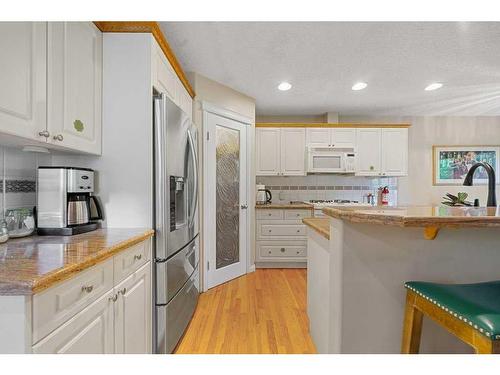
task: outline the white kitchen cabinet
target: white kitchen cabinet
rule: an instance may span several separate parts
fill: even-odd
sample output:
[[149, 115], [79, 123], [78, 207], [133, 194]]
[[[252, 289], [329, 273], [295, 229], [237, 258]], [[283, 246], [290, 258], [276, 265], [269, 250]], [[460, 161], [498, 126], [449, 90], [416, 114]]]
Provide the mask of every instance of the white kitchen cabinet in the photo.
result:
[[0, 351], [8, 353], [69, 353], [73, 354], [100, 353], [148, 354], [152, 352], [152, 319], [153, 313], [151, 271], [151, 240], [145, 240], [130, 247], [72, 277], [31, 296], [0, 296], [0, 331], [6, 335], [0, 335]]
[[300, 266], [304, 266], [307, 258], [306, 226], [302, 222], [302, 218], [312, 217], [312, 211], [296, 209], [291, 210], [267, 209], [256, 209], [256, 261], [259, 267], [271, 267], [277, 264], [285, 266], [288, 264], [294, 267]]
[[265, 176], [277, 175], [286, 176], [306, 175], [305, 166], [305, 128], [257, 128], [255, 140], [256, 148], [256, 175]]
[[149, 262], [114, 288], [117, 299], [114, 305], [115, 354], [130, 354], [151, 353], [152, 332], [151, 286], [151, 268]]
[[166, 57], [163, 51], [152, 36], [152, 68], [153, 74], [152, 76], [154, 88], [160, 93], [164, 93], [192, 119], [192, 98], [178, 77], [175, 71]]
[[404, 176], [408, 174], [408, 129], [396, 128], [390, 128], [381, 130], [381, 165], [383, 176]]
[[381, 174], [381, 133], [380, 129], [372, 128], [363, 128], [357, 129], [356, 136], [356, 175], [365, 176], [377, 176]]
[[281, 155], [280, 149], [281, 143], [281, 138], [280, 140], [281, 133], [279, 128], [257, 128], [256, 131], [255, 141], [256, 147], [256, 174], [262, 176], [275, 176], [281, 173], [280, 167]]
[[89, 306], [84, 309], [49, 335], [33, 346], [33, 353], [38, 354], [102, 354], [113, 353], [113, 343], [114, 339], [113, 326], [113, 291], [110, 290]]
[[48, 142], [58, 146], [97, 155], [101, 153], [102, 62], [102, 34], [92, 22], [49, 22], [48, 27], [48, 120], [47, 129], [49, 133]]
[[325, 147], [348, 148], [352, 148], [355, 146], [355, 142], [356, 132], [354, 128], [306, 128], [306, 145], [310, 147]]
[[281, 154], [280, 169], [281, 175], [288, 176], [302, 176], [306, 175], [305, 166], [305, 128], [282, 128], [280, 137], [281, 147], [280, 146]]
[[47, 44], [46, 35], [47, 24], [42, 22], [1, 22], [0, 27], [0, 49], [2, 56], [0, 60], [0, 131], [7, 134], [23, 137], [32, 140], [45, 141], [44, 137], [38, 134], [46, 128], [46, 66], [47, 62], [46, 53]]
[[357, 129], [356, 138], [356, 175], [363, 176], [403, 176], [407, 175], [408, 156], [408, 129], [404, 128], [388, 128], [384, 129], [376, 128], [364, 128]]
[[356, 133], [356, 129], [352, 128], [331, 128], [331, 141], [332, 147], [341, 148], [355, 148]]
[[330, 128], [306, 128], [306, 145], [309, 147], [330, 147], [332, 139], [331, 130]]

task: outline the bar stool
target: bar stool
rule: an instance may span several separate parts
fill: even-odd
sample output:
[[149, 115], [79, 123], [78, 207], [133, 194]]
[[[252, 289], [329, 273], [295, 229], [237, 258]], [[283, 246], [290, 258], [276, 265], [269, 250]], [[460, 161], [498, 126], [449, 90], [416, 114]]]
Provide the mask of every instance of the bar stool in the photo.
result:
[[477, 354], [500, 353], [500, 281], [496, 281], [471, 284], [441, 284], [425, 282], [412, 282], [405, 282], [407, 293], [401, 352], [405, 354], [419, 352], [423, 315], [428, 316], [464, 342], [473, 347]]

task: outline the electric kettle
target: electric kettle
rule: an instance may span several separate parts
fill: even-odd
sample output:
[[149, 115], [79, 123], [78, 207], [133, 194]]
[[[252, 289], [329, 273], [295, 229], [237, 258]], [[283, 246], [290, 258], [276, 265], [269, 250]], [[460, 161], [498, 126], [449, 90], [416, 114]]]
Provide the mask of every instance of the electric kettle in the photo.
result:
[[265, 190], [265, 185], [256, 185], [256, 189], [257, 193], [256, 198], [256, 204], [266, 204], [271, 203], [272, 197], [270, 190], [266, 189]]

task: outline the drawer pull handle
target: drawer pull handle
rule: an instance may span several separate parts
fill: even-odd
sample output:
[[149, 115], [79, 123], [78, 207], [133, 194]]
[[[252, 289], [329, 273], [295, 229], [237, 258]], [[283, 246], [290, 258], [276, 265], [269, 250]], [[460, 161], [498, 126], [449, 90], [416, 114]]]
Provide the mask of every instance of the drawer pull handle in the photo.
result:
[[125, 294], [127, 290], [127, 288], [123, 288], [122, 290], [118, 291], [118, 295], [119, 294], [125, 295]]
[[267, 231], [270, 233], [273, 231], [270, 229]]
[[267, 253], [271, 254], [273, 252], [270, 251]]
[[272, 216], [271, 212], [270, 214], [269, 212], [268, 216]]
[[285, 248], [281, 248], [280, 250], [281, 252], [285, 252]]
[[142, 254], [138, 254], [140, 255], [134, 255], [134, 260], [140, 260], [142, 258]]
[[297, 233], [300, 233], [300, 229], [299, 230], [298, 228]]
[[119, 295], [115, 294], [111, 297], [110, 296], [108, 300], [110, 300], [108, 301], [116, 302], [117, 298], [118, 300], [118, 296]]
[[82, 286], [81, 290], [83, 291], [81, 292], [85, 292], [89, 293], [92, 292], [93, 288], [94, 288], [93, 285], [88, 285], [90, 286]]
[[300, 251], [297, 251], [297, 255], [300, 254]]

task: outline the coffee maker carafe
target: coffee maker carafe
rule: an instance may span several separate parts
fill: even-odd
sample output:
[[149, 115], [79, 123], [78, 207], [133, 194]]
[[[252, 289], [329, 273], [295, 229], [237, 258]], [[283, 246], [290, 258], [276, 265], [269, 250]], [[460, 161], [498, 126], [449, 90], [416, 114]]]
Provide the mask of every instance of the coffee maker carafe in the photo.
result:
[[91, 231], [97, 229], [99, 220], [103, 219], [102, 207], [96, 196], [92, 195], [94, 191], [94, 171], [90, 169], [66, 167], [38, 167], [37, 201], [38, 235], [72, 235]]

